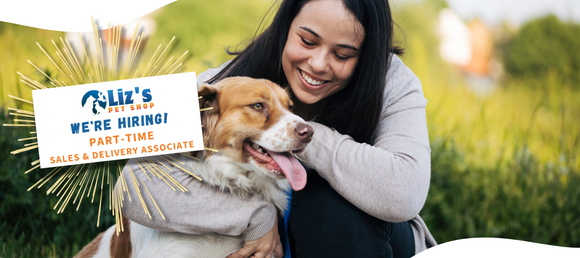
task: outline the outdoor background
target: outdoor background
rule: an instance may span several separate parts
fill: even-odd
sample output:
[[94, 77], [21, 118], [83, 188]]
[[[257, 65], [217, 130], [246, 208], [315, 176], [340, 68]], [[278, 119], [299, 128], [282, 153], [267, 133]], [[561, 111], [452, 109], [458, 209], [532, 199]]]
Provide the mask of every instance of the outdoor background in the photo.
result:
[[[459, 16], [442, 0], [396, 1], [391, 3], [396, 23], [397, 43], [407, 50], [401, 58], [422, 81], [425, 96], [428, 100], [427, 119], [432, 151], [432, 173], [430, 193], [420, 214], [439, 243], [470, 237], [500, 237], [563, 246], [580, 247], [580, 39], [580, 25], [569, 19], [547, 14], [516, 21], [490, 21], [472, 16]], [[73, 206], [58, 215], [53, 209], [59, 197], [44, 194], [48, 187], [26, 191], [49, 171], [39, 170], [23, 175], [38, 157], [35, 153], [12, 155], [8, 153], [23, 146], [17, 139], [28, 137], [30, 130], [0, 126], [0, 257], [71, 257], [99, 233], [115, 222], [104, 205], [100, 226], [96, 228], [97, 204], [85, 201], [77, 212]], [[223, 50], [228, 46], [241, 49], [259, 30], [268, 24], [269, 18], [262, 19], [272, 5], [271, 1], [249, 0], [183, 1], [179, 0], [149, 15], [155, 22], [155, 29], [145, 42], [137, 62], [142, 69], [159, 44], [166, 44], [176, 35], [169, 54], [176, 58], [189, 49], [189, 54], [178, 72], [195, 71], [199, 73], [216, 66], [231, 58]], [[0, 22], [0, 123], [13, 123], [7, 107], [31, 110], [31, 105], [14, 102], [7, 95], [31, 99], [30, 88], [19, 81], [18, 71], [42, 83], [48, 83], [26, 60], [30, 60], [50, 75], [58, 73], [37, 46], [36, 42], [48, 49], [65, 34]], [[445, 35], [451, 35], [451, 57], [444, 49]], [[443, 24], [452, 24], [447, 30]]]

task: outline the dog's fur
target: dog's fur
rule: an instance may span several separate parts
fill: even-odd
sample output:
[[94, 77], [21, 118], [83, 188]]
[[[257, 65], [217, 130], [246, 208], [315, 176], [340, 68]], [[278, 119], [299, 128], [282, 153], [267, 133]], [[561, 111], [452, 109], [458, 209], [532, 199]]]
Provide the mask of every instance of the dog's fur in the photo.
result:
[[[290, 112], [292, 104], [287, 92], [277, 85], [267, 80], [258, 80], [245, 77], [234, 77], [225, 79], [213, 85], [203, 84], [199, 90], [199, 95], [204, 97], [199, 101], [202, 108], [213, 107], [213, 110], [202, 112], [202, 123], [204, 127], [204, 143], [206, 147], [218, 149], [219, 153], [204, 152], [197, 155], [204, 161], [187, 161], [188, 169], [203, 177], [204, 182], [241, 197], [258, 194], [270, 201], [280, 210], [286, 209], [287, 197], [284, 192], [290, 188], [288, 176], [294, 189], [298, 190], [305, 186], [305, 171], [290, 154], [301, 152], [312, 137], [313, 131], [302, 119]], [[193, 235], [158, 231], [138, 224], [123, 218], [124, 231], [116, 235], [114, 226], [99, 235], [75, 257], [224, 257], [240, 249], [243, 243], [242, 238], [215, 234]]]

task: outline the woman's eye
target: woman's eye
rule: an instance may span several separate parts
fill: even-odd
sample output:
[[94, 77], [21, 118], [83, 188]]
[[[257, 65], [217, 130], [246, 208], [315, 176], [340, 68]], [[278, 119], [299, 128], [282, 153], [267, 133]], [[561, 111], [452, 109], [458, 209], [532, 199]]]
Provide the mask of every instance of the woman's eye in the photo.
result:
[[251, 107], [257, 110], [259, 110], [263, 109], [263, 104], [261, 103], [258, 103], [251, 105]]
[[313, 46], [316, 44], [314, 43], [309, 41], [302, 37], [301, 38], [302, 42], [308, 46]]
[[338, 60], [345, 61], [349, 59], [351, 57], [349, 56], [344, 56], [337, 54], [335, 54], [335, 56]]

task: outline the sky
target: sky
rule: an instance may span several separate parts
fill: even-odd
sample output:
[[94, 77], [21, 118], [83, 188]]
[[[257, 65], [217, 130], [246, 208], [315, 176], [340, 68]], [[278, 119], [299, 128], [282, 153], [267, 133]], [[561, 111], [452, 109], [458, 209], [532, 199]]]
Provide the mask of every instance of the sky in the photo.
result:
[[[547, 15], [551, 13], [556, 14], [562, 21], [572, 21], [580, 24], [580, 0], [446, 0], [451, 9], [455, 11], [461, 18], [467, 21], [475, 18], [479, 18], [489, 25], [498, 25], [505, 19], [514, 25], [519, 26], [531, 19]], [[421, 1], [419, 0], [402, 0], [405, 1]]]

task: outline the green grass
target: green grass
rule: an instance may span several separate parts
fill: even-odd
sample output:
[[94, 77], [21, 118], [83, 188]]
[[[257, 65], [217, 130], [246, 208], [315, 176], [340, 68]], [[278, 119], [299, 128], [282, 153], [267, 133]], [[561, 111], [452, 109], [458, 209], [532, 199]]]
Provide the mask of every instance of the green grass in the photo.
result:
[[[445, 242], [461, 238], [486, 236], [510, 238], [563, 246], [580, 246], [580, 159], [580, 91], [562, 80], [558, 74], [552, 74], [544, 81], [529, 81], [504, 79], [493, 93], [488, 95], [479, 95], [469, 90], [461, 73], [441, 60], [438, 55], [438, 42], [435, 36], [436, 10], [429, 2], [402, 6], [395, 15], [404, 34], [407, 54], [402, 58], [422, 81], [425, 96], [428, 100], [427, 117], [432, 150], [432, 181], [427, 201], [421, 214], [438, 242]], [[530, 82], [544, 87], [529, 87]]]
[[[58, 214], [52, 209], [60, 198], [52, 194], [46, 195], [47, 186], [38, 189], [26, 190], [51, 170], [35, 170], [26, 175], [23, 173], [31, 167], [30, 163], [38, 158], [38, 154], [29, 152], [16, 155], [12, 155], [8, 152], [22, 147], [22, 142], [17, 142], [16, 139], [30, 137], [29, 130], [22, 128], [14, 128], [0, 127], [1, 132], [0, 137], [0, 173], [0, 257], [71, 257], [99, 233], [115, 223], [107, 208], [108, 203], [104, 201], [101, 218], [100, 226], [96, 227], [98, 207], [86, 200], [82, 204], [77, 212], [74, 207], [69, 207], [62, 214]], [[8, 122], [6, 113], [0, 109], [0, 125]]]

